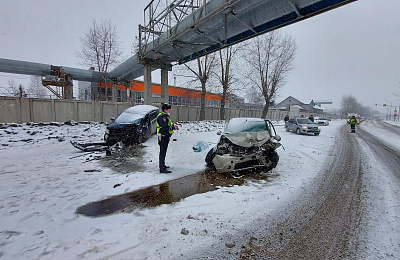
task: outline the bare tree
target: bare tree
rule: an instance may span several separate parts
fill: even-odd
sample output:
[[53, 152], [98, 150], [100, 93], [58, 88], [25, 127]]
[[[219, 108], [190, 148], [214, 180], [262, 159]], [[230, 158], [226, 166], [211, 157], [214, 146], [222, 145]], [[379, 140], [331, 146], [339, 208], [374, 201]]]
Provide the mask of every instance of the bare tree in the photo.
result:
[[262, 106], [265, 102], [264, 102], [265, 100], [260, 91], [257, 87], [251, 87], [246, 91], [246, 95], [250, 103]]
[[284, 36], [277, 31], [273, 31], [264, 35], [256, 37], [246, 48], [244, 59], [249, 66], [246, 72], [246, 79], [249, 80], [250, 86], [254, 86], [258, 88], [264, 98], [265, 103], [261, 118], [266, 118], [268, 111], [270, 105], [278, 91], [284, 84], [286, 75], [291, 71], [297, 47], [294, 39], [289, 36]]
[[11, 95], [17, 97], [23, 97], [25, 94], [25, 88], [20, 84], [18, 85], [15, 80], [16, 79], [10, 79], [7, 81], [8, 87], [2, 87], [1, 89], [5, 91], [4, 93], [8, 95]]
[[[106, 75], [109, 69], [117, 65], [119, 61], [119, 57], [123, 54], [120, 50], [116, 28], [117, 27], [113, 26], [110, 20], [108, 21], [101, 20], [99, 25], [94, 19], [92, 25], [88, 29], [84, 37], [81, 38], [82, 48], [81, 52], [78, 52], [76, 55], [83, 65], [87, 65], [89, 67], [95, 67], [97, 71], [102, 72]], [[105, 75], [104, 81], [107, 85], [106, 77]]]
[[219, 73], [215, 73], [217, 78], [222, 87], [221, 103], [220, 112], [220, 119], [223, 120], [225, 119], [225, 100], [229, 95], [233, 93], [233, 89], [231, 88], [232, 84], [238, 81], [234, 78], [233, 71], [233, 58], [241, 48], [238, 44], [237, 46], [229, 46], [223, 50], [219, 50], [219, 64], [220, 68]]
[[[215, 67], [215, 54], [209, 54], [199, 58], [189, 64], [184, 64], [187, 69], [191, 72], [190, 78], [193, 79], [187, 83], [194, 82], [200, 82], [201, 86], [201, 91], [200, 114], [200, 120], [205, 120], [205, 104], [206, 88], [206, 84], [210, 77]], [[197, 66], [197, 68], [192, 68]]]
[[42, 85], [41, 78], [37, 76], [32, 76], [30, 85], [27, 89], [26, 92], [30, 94], [30, 96], [40, 98], [44, 98], [50, 96], [50, 94], [46, 88]]
[[342, 96], [341, 104], [342, 114], [342, 118], [346, 118], [348, 115], [348, 113], [356, 113], [364, 117], [369, 117], [371, 118], [380, 113], [378, 112], [380, 111], [372, 110], [370, 107], [362, 105], [354, 96], [350, 95], [346, 95]]

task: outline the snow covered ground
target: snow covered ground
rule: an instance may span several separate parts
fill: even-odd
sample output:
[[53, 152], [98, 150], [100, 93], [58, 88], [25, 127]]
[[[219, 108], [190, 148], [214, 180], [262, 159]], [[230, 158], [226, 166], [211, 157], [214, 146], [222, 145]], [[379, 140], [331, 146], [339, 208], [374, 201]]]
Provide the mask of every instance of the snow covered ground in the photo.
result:
[[[179, 130], [175, 132], [168, 150], [166, 161], [173, 173], [161, 175], [158, 171], [158, 147], [155, 135], [148, 140], [135, 156], [120, 159], [116, 154], [112, 160], [104, 158], [104, 153], [84, 153], [71, 146], [69, 140], [97, 141], [103, 136], [105, 125], [95, 123], [68, 125], [14, 125], [0, 128], [0, 258], [5, 259], [189, 259], [189, 256], [208, 248], [234, 255], [241, 249], [239, 241], [232, 240], [230, 235], [261, 215], [272, 214], [293, 198], [316, 177], [329, 153], [339, 128], [347, 121], [331, 121], [329, 126], [323, 127], [320, 136], [301, 136], [286, 132], [281, 122], [276, 122], [276, 129], [282, 140], [283, 148], [278, 149], [280, 160], [278, 167], [261, 179], [247, 178], [244, 184], [220, 187], [216, 190], [187, 197], [178, 202], [97, 217], [89, 217], [76, 213], [77, 208], [89, 203], [194, 174], [207, 169], [204, 160], [207, 151], [193, 152], [192, 145], [198, 141], [206, 141], [211, 148], [218, 140], [217, 131], [223, 129], [224, 122], [204, 122], [182, 123]], [[378, 129], [374, 134], [380, 134]]]

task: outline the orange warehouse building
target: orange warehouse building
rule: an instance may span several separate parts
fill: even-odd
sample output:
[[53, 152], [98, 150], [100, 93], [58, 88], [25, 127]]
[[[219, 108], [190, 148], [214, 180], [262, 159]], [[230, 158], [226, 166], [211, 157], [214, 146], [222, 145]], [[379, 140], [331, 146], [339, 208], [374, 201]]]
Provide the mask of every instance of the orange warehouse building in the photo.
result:
[[[201, 91], [170, 86], [168, 88], [169, 102], [171, 105], [192, 106], [200, 106], [201, 95]], [[117, 85], [117, 102], [131, 102], [135, 104], [139, 104], [143, 103], [144, 91], [144, 82], [138, 81], [131, 81], [131, 85], [127, 90], [127, 87], [123, 85]], [[98, 83], [94, 90], [92, 86], [92, 91], [91, 99], [96, 100], [112, 100], [112, 84], [107, 84], [107, 92], [104, 87], [106, 83]], [[206, 101], [206, 107], [220, 107], [221, 101], [221, 95], [217, 94], [210, 93], [206, 93], [205, 99]], [[154, 97], [161, 96], [161, 85], [157, 84], [152, 84], [152, 94]], [[229, 102], [227, 97], [225, 103], [225, 107], [229, 107]]]

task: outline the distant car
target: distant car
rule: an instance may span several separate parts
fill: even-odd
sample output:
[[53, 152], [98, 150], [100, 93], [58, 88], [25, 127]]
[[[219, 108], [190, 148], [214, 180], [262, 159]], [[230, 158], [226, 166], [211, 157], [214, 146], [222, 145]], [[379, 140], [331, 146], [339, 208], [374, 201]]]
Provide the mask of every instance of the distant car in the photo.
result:
[[244, 170], [259, 169], [269, 170], [276, 167], [279, 160], [279, 156], [275, 150], [282, 145], [278, 142], [282, 139], [276, 133], [274, 126], [270, 121], [258, 118], [232, 118], [222, 133], [219, 141], [216, 146], [209, 151], [205, 159], [206, 164], [215, 166], [216, 172], [226, 172], [237, 173]]
[[118, 142], [122, 142], [124, 144], [128, 146], [130, 145], [143, 143], [145, 141], [152, 135], [156, 133], [156, 120], [157, 116], [160, 111], [157, 107], [149, 105], [136, 105], [138, 106], [131, 107], [125, 110], [119, 115], [114, 120], [112, 117], [112, 122], [108, 125], [105, 131], [104, 139], [107, 145], [113, 145]]
[[291, 131], [296, 133], [300, 135], [301, 134], [310, 134], [319, 135], [320, 133], [320, 127], [307, 118], [294, 118], [290, 119], [286, 122], [285, 127], [287, 132]]
[[320, 125], [326, 126], [329, 125], [329, 119], [327, 118], [321, 117], [319, 117], [315, 119], [314, 122], [315, 124]]

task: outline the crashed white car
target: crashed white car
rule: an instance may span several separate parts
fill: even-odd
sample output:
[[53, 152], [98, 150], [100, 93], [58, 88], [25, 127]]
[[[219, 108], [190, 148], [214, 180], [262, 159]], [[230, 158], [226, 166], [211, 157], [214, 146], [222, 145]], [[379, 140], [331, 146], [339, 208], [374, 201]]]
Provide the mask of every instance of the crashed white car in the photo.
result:
[[276, 133], [274, 126], [270, 121], [258, 118], [232, 118], [222, 133], [218, 144], [208, 152], [205, 161], [209, 166], [215, 166], [216, 172], [236, 172], [245, 170], [261, 168], [263, 170], [270, 170], [276, 167], [279, 160], [279, 156], [275, 150], [282, 145], [278, 142], [282, 139]]

